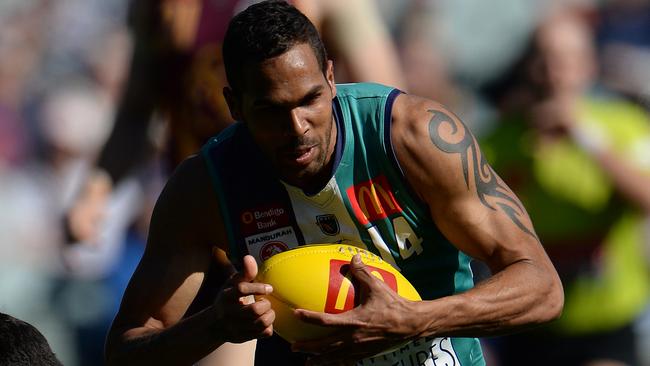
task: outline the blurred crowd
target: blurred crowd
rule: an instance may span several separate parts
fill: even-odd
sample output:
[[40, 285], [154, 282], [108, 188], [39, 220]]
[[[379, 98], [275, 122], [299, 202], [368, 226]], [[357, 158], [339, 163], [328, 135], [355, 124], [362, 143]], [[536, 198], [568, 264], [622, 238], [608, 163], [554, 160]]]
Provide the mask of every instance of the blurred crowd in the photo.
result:
[[[650, 365], [650, 148], [650, 0], [347, 0], [301, 0], [293, 2], [315, 21], [334, 59], [337, 82], [376, 81], [443, 102], [459, 115], [477, 136], [490, 163], [527, 206], [540, 238], [564, 281], [566, 302], [563, 318], [550, 326], [525, 335], [488, 339], [484, 343], [489, 365], [533, 364], [522, 360], [531, 354], [567, 352], [585, 347], [619, 347], [612, 339], [635, 344], [640, 365]], [[222, 35], [227, 15], [254, 1], [188, 0], [6, 0], [0, 2], [0, 311], [30, 323], [40, 330], [64, 365], [102, 365], [103, 341], [127, 282], [142, 253], [151, 208], [166, 177], [180, 159], [197, 150], [203, 139], [231, 122], [220, 95], [224, 81], [219, 61], [218, 37]], [[75, 231], [65, 220], [82, 196], [107, 197], [103, 212], [79, 211], [99, 228]], [[108, 171], [110, 184], [89, 184], [98, 164]], [[477, 282], [490, 275], [478, 262], [475, 271]]]

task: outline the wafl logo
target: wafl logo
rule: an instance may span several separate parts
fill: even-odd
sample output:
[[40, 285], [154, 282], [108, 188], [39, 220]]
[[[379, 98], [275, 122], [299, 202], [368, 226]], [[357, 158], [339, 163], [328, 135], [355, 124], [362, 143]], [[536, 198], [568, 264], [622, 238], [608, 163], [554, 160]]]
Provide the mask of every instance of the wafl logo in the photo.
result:
[[268, 259], [274, 255], [289, 249], [285, 243], [278, 241], [272, 241], [265, 244], [260, 250], [260, 258], [263, 262]]
[[[324, 312], [336, 314], [344, 312], [353, 309], [359, 300], [355, 298], [355, 289], [349, 271], [350, 261], [332, 259], [330, 262], [330, 269], [329, 282], [325, 307]], [[398, 293], [397, 282], [395, 275], [385, 270], [365, 264], [370, 273], [384, 282], [394, 291]]]
[[316, 222], [319, 227], [323, 233], [329, 236], [334, 236], [339, 234], [340, 230], [339, 226], [338, 221], [335, 215], [331, 214], [327, 214], [321, 215], [316, 216]]

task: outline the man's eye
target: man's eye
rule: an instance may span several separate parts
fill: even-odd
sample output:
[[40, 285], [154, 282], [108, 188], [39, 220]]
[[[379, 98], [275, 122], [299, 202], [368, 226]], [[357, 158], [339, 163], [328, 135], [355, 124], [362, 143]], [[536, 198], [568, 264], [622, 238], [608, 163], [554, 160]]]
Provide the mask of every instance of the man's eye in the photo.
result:
[[321, 94], [319, 93], [317, 94], [311, 95], [307, 97], [304, 99], [302, 104], [305, 105], [311, 105], [315, 103], [319, 98]]

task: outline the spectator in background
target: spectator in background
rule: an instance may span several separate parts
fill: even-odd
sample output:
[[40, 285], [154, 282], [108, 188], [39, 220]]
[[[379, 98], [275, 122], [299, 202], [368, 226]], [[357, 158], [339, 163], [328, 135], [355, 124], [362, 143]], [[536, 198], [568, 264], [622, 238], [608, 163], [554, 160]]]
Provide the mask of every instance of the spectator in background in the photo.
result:
[[[122, 78], [121, 59], [128, 55], [128, 38], [121, 25], [119, 7], [127, 0], [60, 0], [3, 1], [0, 5], [0, 203], [0, 308], [33, 324], [45, 334], [60, 360], [68, 366], [100, 364], [104, 335], [118, 304], [112, 304], [115, 298], [107, 288], [107, 283], [122, 253], [89, 248], [83, 253], [77, 248], [64, 248], [60, 220], [78, 178], [96, 156], [97, 149], [104, 141], [111, 123], [115, 100]], [[122, 293], [125, 284], [115, 292]]]
[[474, 133], [480, 135], [485, 127], [486, 122], [491, 122], [489, 110], [479, 100], [473, 90], [460, 82], [458, 76], [462, 70], [457, 69], [459, 65], [455, 62], [455, 51], [449, 44], [455, 42], [449, 39], [450, 35], [443, 22], [439, 21], [442, 10], [439, 5], [429, 1], [417, 1], [402, 5], [407, 9], [399, 20], [400, 24], [398, 38], [399, 50], [409, 93], [433, 99], [458, 112], [459, 116], [469, 125]]
[[381, 16], [376, 0], [292, 0], [291, 2], [315, 24], [335, 63], [336, 79], [342, 82], [356, 82], [367, 81], [380, 83], [407, 90], [408, 86], [402, 72], [398, 55], [386, 25]]
[[29, 324], [4, 313], [0, 313], [0, 366], [62, 366], [52, 351], [46, 339], [36, 328]]
[[220, 92], [225, 84], [220, 55], [220, 39], [223, 35], [225, 25], [241, 1], [235, 0], [217, 3], [211, 1], [195, 0], [186, 1], [172, 0], [159, 1], [147, 0], [136, 0], [131, 5], [131, 25], [135, 41], [128, 81], [120, 102], [112, 132], [98, 159], [96, 171], [91, 174], [70, 212], [69, 229], [73, 240], [88, 241], [95, 239], [105, 211], [105, 204], [112, 189], [138, 166], [142, 166], [152, 150], [165, 150], [167, 165], [163, 170], [170, 170], [185, 157], [195, 151], [205, 140], [230, 123], [230, 117]]
[[[597, 37], [602, 66], [601, 74], [604, 82], [607, 86], [623, 94], [631, 100], [640, 104], [650, 113], [650, 0], [614, 0], [607, 1], [599, 12], [599, 21], [597, 31]], [[641, 356], [644, 365], [650, 365], [650, 308], [639, 322], [637, 326]], [[646, 221], [646, 257], [650, 262], [650, 215]], [[650, 160], [650, 146], [643, 154]]]
[[503, 117], [497, 129], [483, 141], [484, 150], [490, 161], [503, 178], [520, 196], [536, 225], [536, 230], [562, 278], [565, 290], [565, 306], [563, 316], [553, 324], [535, 332], [502, 338], [502, 365], [637, 365], [637, 350], [632, 325], [644, 309], [650, 293], [649, 271], [643, 255], [642, 217], [650, 211], [650, 162], [647, 153], [650, 141], [650, 125], [643, 109], [596, 87], [596, 59], [591, 30], [582, 18], [571, 10], [563, 9], [555, 12], [543, 21], [536, 31], [530, 50], [518, 70], [518, 82], [508, 88], [499, 100]]
[[[112, 107], [94, 83], [87, 79], [71, 79], [45, 92], [38, 120], [42, 154], [27, 165], [4, 176], [0, 185], [0, 195], [3, 206], [1, 231], [2, 249], [0, 268], [0, 307], [32, 323], [46, 334], [66, 365], [91, 365], [101, 361], [103, 337], [118, 304], [112, 304], [125, 285], [112, 294], [106, 282], [122, 256], [122, 231], [107, 236], [103, 234], [96, 247], [65, 247], [60, 223], [60, 219], [83, 173], [95, 156], [110, 127]], [[120, 216], [127, 220], [129, 216], [124, 209], [132, 212], [139, 193], [121, 191], [119, 202]], [[116, 209], [111, 205], [111, 213]]]
[[506, 69], [522, 51], [529, 36], [538, 20], [541, 10], [548, 6], [548, 2], [529, 0], [499, 0], [488, 2], [477, 0], [456, 1], [452, 0], [381, 0], [392, 20], [397, 36], [408, 92], [429, 97], [440, 101], [456, 111], [478, 137], [482, 135], [495, 121], [495, 110], [476, 91]]
[[646, 0], [608, 0], [600, 11], [600, 21], [598, 27], [598, 42], [601, 56], [603, 61], [602, 74], [603, 80], [606, 85], [640, 102], [650, 111], [650, 2]]
[[415, 1], [401, 0], [411, 6], [416, 5], [421, 8], [420, 15], [427, 18], [430, 29], [440, 34], [433, 34], [429, 41], [449, 59], [453, 77], [467, 87], [477, 87], [491, 80], [494, 76], [505, 69], [521, 52], [530, 33], [537, 23], [540, 12], [551, 3], [532, 0], [495, 0], [488, 2], [480, 0], [419, 0]]
[[407, 10], [400, 21], [399, 43], [401, 59], [404, 66], [404, 72], [409, 92], [418, 95], [439, 101], [455, 110], [461, 109], [459, 105], [460, 92], [452, 79], [451, 55], [445, 50], [444, 32], [441, 25], [435, 21], [436, 12], [433, 6], [420, 1], [407, 5]]
[[39, 8], [43, 0], [40, 0], [0, 4], [0, 175], [6, 169], [21, 165], [28, 159], [32, 152], [32, 141], [21, 110], [25, 101], [30, 80], [38, 66], [39, 60], [43, 51], [44, 37], [44, 14]]

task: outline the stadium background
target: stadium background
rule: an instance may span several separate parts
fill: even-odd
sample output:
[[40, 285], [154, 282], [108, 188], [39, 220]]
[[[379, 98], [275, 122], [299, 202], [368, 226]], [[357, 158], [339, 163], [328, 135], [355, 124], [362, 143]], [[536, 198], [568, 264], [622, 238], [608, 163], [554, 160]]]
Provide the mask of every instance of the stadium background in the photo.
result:
[[[76, 195], [82, 180], [109, 134], [125, 84], [134, 42], [127, 20], [129, 0], [5, 0], [0, 3], [0, 310], [30, 323], [42, 331], [64, 365], [100, 365], [105, 334], [119, 304], [121, 294], [143, 250], [148, 215], [164, 180], [159, 154], [155, 154], [120, 184], [110, 202], [109, 219], [98, 242], [74, 245], [67, 242], [61, 220]], [[617, 93], [636, 106], [650, 112], [650, 1], [640, 0], [563, 1], [505, 0], [379, 0], [375, 1], [398, 52], [407, 91], [439, 100], [451, 107], [469, 125], [478, 137], [487, 136], [498, 124], [499, 107], [490, 94], [497, 80], [510, 72], [526, 50], [531, 34], [548, 11], [578, 11], [594, 30], [599, 65], [598, 84]], [[650, 350], [650, 315], [640, 317], [634, 326], [641, 350]], [[163, 123], [153, 123], [148, 133], [152, 146], [159, 146], [166, 132]], [[498, 365], [499, 354], [495, 348], [489, 364]], [[641, 354], [645, 365], [650, 365], [650, 354]], [[341, 74], [337, 82], [354, 81]]]

